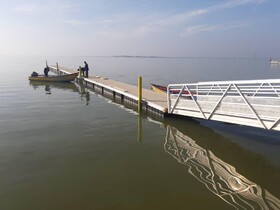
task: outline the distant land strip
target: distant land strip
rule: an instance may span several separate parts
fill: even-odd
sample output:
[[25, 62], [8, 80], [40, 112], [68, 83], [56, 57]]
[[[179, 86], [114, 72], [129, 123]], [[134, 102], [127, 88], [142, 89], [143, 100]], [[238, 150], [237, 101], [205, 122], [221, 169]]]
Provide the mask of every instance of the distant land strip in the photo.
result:
[[257, 57], [255, 56], [251, 57], [247, 57], [229, 56], [152, 56], [132, 55], [115, 55], [111, 57], [115, 57], [132, 58], [178, 58], [195, 59], [269, 59], [269, 57]]

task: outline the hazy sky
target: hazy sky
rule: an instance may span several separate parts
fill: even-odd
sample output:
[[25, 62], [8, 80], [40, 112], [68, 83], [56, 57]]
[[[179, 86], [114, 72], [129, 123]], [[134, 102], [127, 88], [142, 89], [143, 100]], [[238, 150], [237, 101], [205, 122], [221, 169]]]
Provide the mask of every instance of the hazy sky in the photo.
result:
[[67, 0], [47, 0], [43, 1], [35, 0], [0, 0], [0, 55], [106, 55], [147, 55], [170, 56], [215, 56], [266, 57], [280, 57], [280, 0]]

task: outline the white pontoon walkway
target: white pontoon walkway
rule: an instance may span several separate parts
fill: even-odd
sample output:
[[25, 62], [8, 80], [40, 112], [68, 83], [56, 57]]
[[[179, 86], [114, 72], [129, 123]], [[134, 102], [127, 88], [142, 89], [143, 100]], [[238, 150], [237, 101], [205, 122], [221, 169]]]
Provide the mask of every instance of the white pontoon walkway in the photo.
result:
[[[102, 91], [102, 93], [106, 92], [107, 93], [111, 93], [114, 97], [119, 96], [122, 100], [131, 102], [135, 105], [137, 105], [138, 99], [138, 87], [128, 84], [109, 79], [105, 77], [97, 76], [90, 76], [87, 78], [83, 78], [83, 80], [86, 84], [86, 85], [91, 87], [95, 90], [98, 89]], [[153, 90], [142, 89], [142, 107], [148, 111], [153, 112], [157, 114], [163, 115], [167, 113], [167, 101], [166, 94], [154, 92]], [[58, 73], [68, 74], [78, 72], [75, 70], [59, 66], [50, 66], [51, 71]]]

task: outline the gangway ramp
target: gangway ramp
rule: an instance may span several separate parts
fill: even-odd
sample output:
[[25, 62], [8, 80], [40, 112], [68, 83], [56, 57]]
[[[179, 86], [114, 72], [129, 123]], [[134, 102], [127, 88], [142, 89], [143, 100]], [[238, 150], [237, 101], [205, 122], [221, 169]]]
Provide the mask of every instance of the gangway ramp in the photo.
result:
[[272, 80], [253, 80], [231, 81], [204, 82], [185, 84], [170, 84], [167, 89], [168, 111], [169, 114], [173, 114], [218, 121], [256, 127], [263, 128], [269, 130], [276, 130], [280, 131], [280, 127], [279, 123], [280, 119], [280, 79], [274, 79]]

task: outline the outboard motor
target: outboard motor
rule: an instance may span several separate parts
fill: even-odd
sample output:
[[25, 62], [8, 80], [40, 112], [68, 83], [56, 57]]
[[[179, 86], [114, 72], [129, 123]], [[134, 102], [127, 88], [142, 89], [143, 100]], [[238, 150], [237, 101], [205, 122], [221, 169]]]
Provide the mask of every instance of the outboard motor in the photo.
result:
[[36, 72], [32, 72], [31, 77], [38, 77], [38, 73]]

